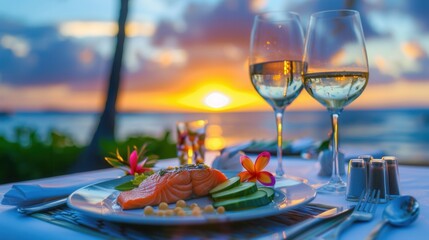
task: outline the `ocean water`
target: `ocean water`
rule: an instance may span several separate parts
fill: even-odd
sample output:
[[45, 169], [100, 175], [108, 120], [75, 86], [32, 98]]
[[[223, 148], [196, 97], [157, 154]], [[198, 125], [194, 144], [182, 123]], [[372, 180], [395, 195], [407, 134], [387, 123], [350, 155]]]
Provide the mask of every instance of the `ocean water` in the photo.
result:
[[[410, 110], [346, 110], [341, 114], [339, 127], [340, 133], [340, 148], [357, 149], [361, 152], [381, 151], [387, 155], [394, 155], [399, 158], [401, 164], [414, 164], [429, 165], [429, 109], [414, 109]], [[209, 123], [207, 131], [207, 142], [213, 150], [250, 140], [274, 140], [276, 132], [274, 114], [270, 112], [246, 112], [244, 113], [125, 113], [118, 114], [116, 136], [121, 139], [133, 134], [146, 134], [160, 136], [166, 130], [170, 130], [175, 138], [175, 125], [177, 121], [185, 121], [201, 119], [206, 119]], [[92, 113], [34, 113], [17, 112], [12, 114], [0, 116], [0, 134], [12, 138], [14, 129], [19, 126], [34, 127], [43, 138], [52, 129], [67, 133], [72, 136], [77, 143], [83, 145], [89, 142], [98, 120], [98, 114]], [[291, 140], [305, 138], [310, 138], [317, 142], [328, 138], [330, 131], [330, 117], [327, 111], [313, 111], [299, 112], [287, 111], [284, 120], [284, 140]]]

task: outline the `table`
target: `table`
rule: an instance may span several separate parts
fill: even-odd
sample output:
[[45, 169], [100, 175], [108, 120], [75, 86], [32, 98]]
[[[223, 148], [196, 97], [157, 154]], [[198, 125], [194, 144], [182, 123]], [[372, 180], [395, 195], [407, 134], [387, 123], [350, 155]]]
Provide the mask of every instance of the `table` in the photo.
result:
[[[405, 166], [401, 165], [399, 169], [400, 173], [400, 183], [402, 195], [412, 195], [417, 199], [421, 206], [420, 215], [416, 222], [405, 228], [396, 228], [388, 226], [389, 229], [384, 231], [382, 237], [384, 239], [428, 239], [424, 234], [429, 234], [429, 167]], [[3, 239], [75, 239], [96, 239], [97, 237], [65, 228], [27, 216], [20, 215], [13, 206], [0, 205], [0, 238]], [[319, 166], [316, 160], [305, 160], [292, 157], [286, 157], [284, 163], [287, 173], [296, 176], [307, 178], [311, 184], [323, 183], [329, 179], [317, 177]], [[73, 174], [29, 181], [20, 183], [45, 183], [75, 181], [90, 180], [95, 180], [101, 178], [117, 177], [123, 175], [123, 172], [117, 169], [105, 169], [101, 170]], [[374, 220], [370, 222], [360, 223], [356, 223], [350, 227], [341, 235], [340, 239], [364, 239], [381, 218], [382, 213], [386, 204], [380, 204], [377, 210]], [[346, 201], [344, 196], [337, 196], [322, 194], [318, 194], [314, 202], [338, 206], [349, 207], [356, 203]], [[3, 197], [4, 193], [9, 190], [12, 184], [0, 185], [0, 202]], [[162, 167], [170, 165], [177, 160], [161, 160], [159, 166]], [[271, 172], [275, 167], [275, 157], [267, 167]]]

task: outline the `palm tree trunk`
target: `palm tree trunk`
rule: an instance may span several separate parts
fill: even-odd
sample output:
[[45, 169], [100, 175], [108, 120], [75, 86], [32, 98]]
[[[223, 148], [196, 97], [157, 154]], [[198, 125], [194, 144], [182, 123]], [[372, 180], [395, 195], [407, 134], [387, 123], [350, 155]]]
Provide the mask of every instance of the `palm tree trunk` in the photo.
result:
[[120, 0], [120, 9], [118, 21], [118, 31], [116, 39], [116, 46], [109, 79], [109, 84], [107, 90], [104, 110], [100, 116], [98, 126], [89, 145], [80, 156], [75, 165], [71, 167], [71, 172], [85, 171], [108, 167], [102, 156], [100, 143], [105, 140], [112, 141], [115, 139], [115, 128], [116, 108], [116, 104], [120, 86], [123, 54], [125, 39], [125, 29], [128, 12], [129, 0]]

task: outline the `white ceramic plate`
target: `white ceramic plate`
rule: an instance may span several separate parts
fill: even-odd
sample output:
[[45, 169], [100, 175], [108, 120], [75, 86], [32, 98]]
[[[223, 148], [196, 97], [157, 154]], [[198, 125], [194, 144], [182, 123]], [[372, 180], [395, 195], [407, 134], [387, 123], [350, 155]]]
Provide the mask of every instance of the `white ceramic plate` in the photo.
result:
[[[122, 210], [120, 206], [116, 203], [116, 199], [120, 192], [114, 189], [114, 187], [129, 180], [128, 176], [123, 178], [111, 180], [87, 186], [80, 189], [71, 194], [68, 199], [68, 206], [94, 218], [117, 222], [150, 225], [193, 225], [224, 222], [233, 222], [254, 219], [276, 215], [285, 212], [312, 201], [316, 195], [316, 190], [307, 184], [288, 179], [277, 180], [275, 188], [275, 197], [272, 203], [261, 207], [250, 209], [235, 211], [227, 211], [223, 214], [214, 213], [209, 215], [205, 213], [201, 216], [183, 216], [185, 217], [175, 216], [164, 217], [156, 216], [144, 216], [143, 209], [127, 210]], [[197, 203], [202, 207], [213, 202], [209, 197], [207, 197], [186, 200], [188, 204]], [[171, 204], [169, 208], [174, 208], [175, 204]]]

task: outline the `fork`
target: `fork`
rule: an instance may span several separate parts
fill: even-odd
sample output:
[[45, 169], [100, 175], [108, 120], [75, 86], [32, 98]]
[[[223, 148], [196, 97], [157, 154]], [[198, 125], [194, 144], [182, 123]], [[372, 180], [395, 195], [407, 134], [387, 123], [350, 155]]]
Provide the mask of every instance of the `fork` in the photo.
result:
[[361, 195], [358, 203], [355, 207], [352, 214], [343, 222], [339, 225], [332, 231], [322, 238], [326, 239], [337, 239], [338, 237], [345, 228], [351, 224], [356, 221], [370, 221], [373, 217], [380, 199], [380, 190], [367, 191], [366, 195], [364, 190]]

